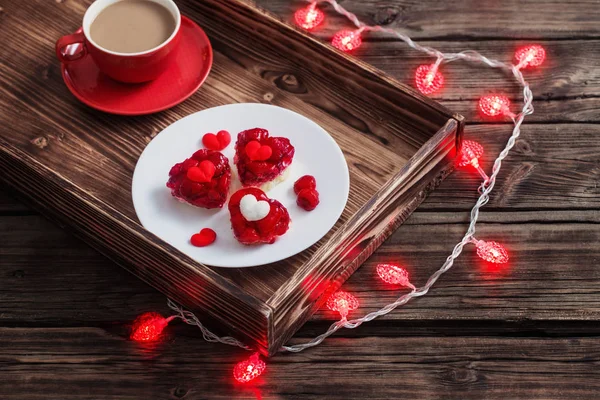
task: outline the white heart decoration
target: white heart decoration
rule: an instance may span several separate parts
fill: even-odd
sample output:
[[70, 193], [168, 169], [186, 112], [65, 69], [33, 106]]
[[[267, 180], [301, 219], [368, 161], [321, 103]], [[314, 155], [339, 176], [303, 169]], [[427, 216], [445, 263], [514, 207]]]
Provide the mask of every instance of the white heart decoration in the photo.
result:
[[269, 214], [270, 210], [270, 204], [266, 201], [262, 200], [258, 202], [255, 196], [251, 194], [246, 194], [248, 195], [243, 196], [240, 202], [240, 209], [241, 213], [246, 220], [252, 222], [261, 220]]

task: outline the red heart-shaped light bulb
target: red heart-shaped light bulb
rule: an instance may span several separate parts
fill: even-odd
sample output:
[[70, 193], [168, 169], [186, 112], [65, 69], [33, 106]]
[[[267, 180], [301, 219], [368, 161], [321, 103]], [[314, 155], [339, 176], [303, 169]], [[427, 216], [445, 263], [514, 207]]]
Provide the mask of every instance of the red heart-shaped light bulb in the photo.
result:
[[316, 1], [307, 7], [297, 10], [294, 16], [297, 25], [309, 31], [315, 28], [322, 23], [325, 17], [324, 13], [320, 9], [316, 8]]
[[442, 86], [444, 82], [444, 77], [434, 64], [430, 65], [422, 65], [417, 68], [415, 75], [415, 79], [416, 85], [420, 92], [424, 94], [430, 94], [435, 92], [439, 90]]

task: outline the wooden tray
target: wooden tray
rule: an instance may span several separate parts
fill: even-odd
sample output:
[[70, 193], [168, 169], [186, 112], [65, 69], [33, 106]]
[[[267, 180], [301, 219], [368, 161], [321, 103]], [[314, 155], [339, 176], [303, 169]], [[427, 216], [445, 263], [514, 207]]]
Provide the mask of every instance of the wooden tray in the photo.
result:
[[[71, 15], [72, 26], [54, 26], [51, 21], [60, 19], [49, 14], [35, 31], [17, 29], [18, 21], [6, 19], [4, 31], [22, 31], [22, 41], [7, 41], [6, 73], [2, 77], [2, 137], [0, 141], [0, 178], [42, 212], [75, 233], [103, 253], [173, 299], [269, 355], [274, 353], [308, 318], [407, 217], [452, 169], [452, 161], [460, 144], [463, 119], [370, 66], [344, 54], [281, 21], [245, 0], [180, 0], [181, 11], [204, 28], [214, 47], [214, 67], [204, 86], [186, 102], [166, 112], [146, 117], [117, 117], [97, 112], [75, 101], [61, 81], [51, 47], [54, 39], [79, 27], [82, 15]], [[184, 115], [206, 108], [236, 102], [266, 102], [289, 108], [318, 122], [336, 139], [347, 159], [351, 176], [350, 198], [341, 219], [324, 239], [299, 255], [273, 265], [240, 269], [222, 269], [199, 264], [144, 230], [137, 221], [132, 205], [130, 189], [133, 168], [142, 150], [155, 134]], [[44, 73], [33, 67], [24, 73], [17, 68], [24, 65], [49, 65]], [[39, 40], [35, 32], [47, 33], [46, 40]]]

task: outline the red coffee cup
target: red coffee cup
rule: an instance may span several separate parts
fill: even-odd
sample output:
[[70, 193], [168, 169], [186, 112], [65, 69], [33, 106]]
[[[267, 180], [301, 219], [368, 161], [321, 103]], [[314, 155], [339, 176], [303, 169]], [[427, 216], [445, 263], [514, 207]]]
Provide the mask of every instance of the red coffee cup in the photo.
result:
[[175, 50], [178, 44], [180, 35], [181, 17], [179, 10], [173, 0], [150, 0], [162, 5], [172, 14], [176, 22], [175, 29], [169, 38], [158, 46], [146, 51], [135, 53], [121, 53], [108, 50], [96, 44], [90, 36], [90, 28], [92, 23], [101, 11], [107, 7], [121, 0], [96, 0], [87, 10], [83, 19], [82, 27], [72, 34], [61, 37], [56, 43], [55, 48], [58, 59], [65, 64], [77, 61], [87, 56], [91, 56], [101, 71], [115, 80], [128, 83], [139, 83], [153, 80], [166, 70], [173, 58], [171, 53]]

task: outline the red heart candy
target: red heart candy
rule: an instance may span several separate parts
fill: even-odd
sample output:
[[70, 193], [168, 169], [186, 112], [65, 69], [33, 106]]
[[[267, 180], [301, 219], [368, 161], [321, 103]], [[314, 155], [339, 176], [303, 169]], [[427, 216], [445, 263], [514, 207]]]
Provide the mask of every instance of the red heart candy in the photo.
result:
[[230, 144], [231, 140], [231, 136], [229, 132], [225, 130], [220, 130], [217, 134], [217, 138], [221, 146], [221, 150], [224, 149]]
[[265, 161], [269, 159], [272, 154], [272, 150], [270, 146], [266, 145], [262, 145], [257, 141], [250, 141], [245, 148], [246, 153], [252, 161]]
[[217, 151], [221, 150], [219, 141], [216, 135], [212, 133], [206, 133], [202, 138], [202, 142], [204, 146], [208, 149]]
[[196, 167], [192, 167], [188, 169], [187, 174], [187, 178], [195, 182], [206, 183], [211, 181], [215, 173], [215, 165], [210, 161], [204, 160]]
[[272, 153], [272, 149], [271, 147], [266, 145], [262, 145], [257, 152], [256, 156], [258, 161], [265, 161], [269, 159], [271, 157]]
[[247, 143], [246, 148], [245, 146], [245, 151], [249, 158], [254, 159], [254, 157], [261, 146], [260, 142], [254, 140]]
[[191, 237], [190, 241], [193, 246], [200, 247], [204, 247], [209, 245], [213, 243], [216, 239], [216, 232], [209, 228], [203, 228], [200, 232], [195, 234]]
[[212, 133], [208, 133], [203, 136], [202, 141], [203, 145], [207, 148], [211, 150], [220, 151], [224, 149], [229, 145], [231, 141], [231, 137], [228, 131], [224, 130], [220, 130], [216, 135]]

